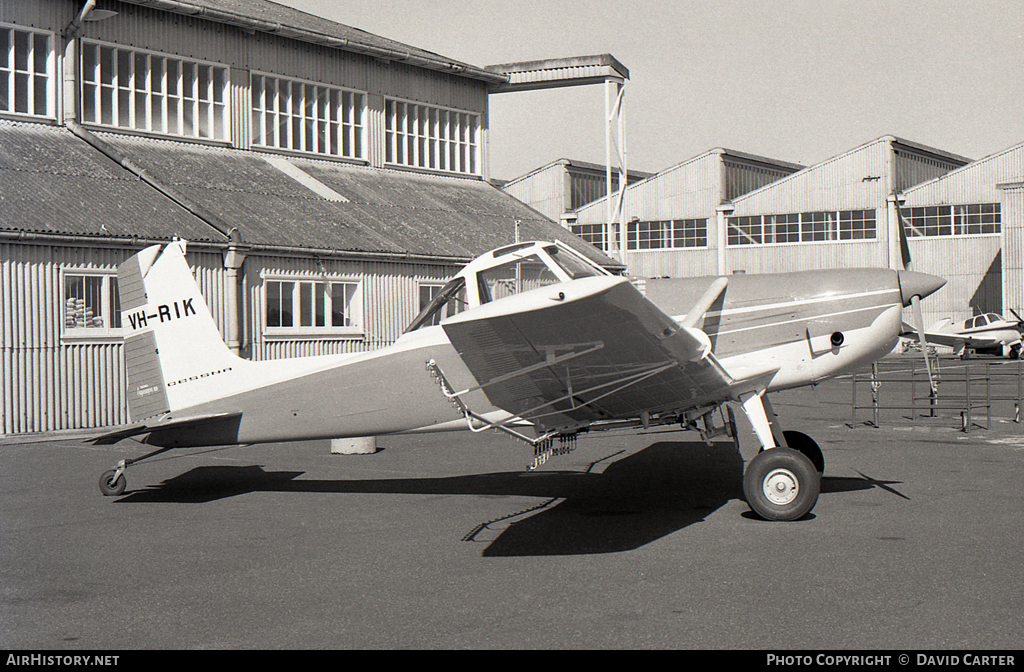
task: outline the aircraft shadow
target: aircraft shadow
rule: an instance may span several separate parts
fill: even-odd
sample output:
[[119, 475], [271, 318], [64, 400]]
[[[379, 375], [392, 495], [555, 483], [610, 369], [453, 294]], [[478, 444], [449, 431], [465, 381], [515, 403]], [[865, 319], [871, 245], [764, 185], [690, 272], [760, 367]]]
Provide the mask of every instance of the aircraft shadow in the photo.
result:
[[[546, 501], [524, 510], [516, 510], [494, 520], [483, 521], [463, 537], [466, 542], [487, 543], [482, 556], [534, 556], [612, 553], [635, 549], [698, 522], [733, 499], [742, 499], [743, 457], [729, 445], [662, 441], [608, 465], [602, 473], [574, 471], [505, 472], [434, 478], [330, 480], [301, 480], [302, 471], [267, 472], [260, 466], [201, 466], [145, 489], [130, 492], [120, 498], [118, 503], [203, 503], [255, 492], [474, 495], [537, 497]], [[880, 483], [866, 478], [823, 478], [822, 493], [869, 489]]]

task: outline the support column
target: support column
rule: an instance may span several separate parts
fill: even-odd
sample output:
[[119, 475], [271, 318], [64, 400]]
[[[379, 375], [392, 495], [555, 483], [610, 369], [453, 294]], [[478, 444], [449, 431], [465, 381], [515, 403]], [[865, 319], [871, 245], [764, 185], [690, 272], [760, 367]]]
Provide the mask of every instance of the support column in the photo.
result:
[[226, 275], [226, 311], [227, 315], [226, 336], [226, 345], [233, 354], [239, 355], [241, 342], [240, 333], [240, 327], [239, 308], [242, 304], [239, 297], [240, 292], [239, 283], [240, 272], [246, 256], [246, 252], [233, 242], [223, 254], [223, 263]]

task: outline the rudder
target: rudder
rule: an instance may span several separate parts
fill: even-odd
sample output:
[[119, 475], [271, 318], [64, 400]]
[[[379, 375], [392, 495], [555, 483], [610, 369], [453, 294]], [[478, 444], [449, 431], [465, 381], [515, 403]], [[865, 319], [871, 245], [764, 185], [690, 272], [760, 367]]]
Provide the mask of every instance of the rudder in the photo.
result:
[[199, 404], [223, 396], [224, 383], [244, 362], [226, 347], [184, 256], [186, 241], [175, 241], [162, 247], [157, 245], [146, 248], [117, 267], [122, 323], [125, 334], [125, 354], [128, 377], [128, 396], [129, 414], [135, 422]]

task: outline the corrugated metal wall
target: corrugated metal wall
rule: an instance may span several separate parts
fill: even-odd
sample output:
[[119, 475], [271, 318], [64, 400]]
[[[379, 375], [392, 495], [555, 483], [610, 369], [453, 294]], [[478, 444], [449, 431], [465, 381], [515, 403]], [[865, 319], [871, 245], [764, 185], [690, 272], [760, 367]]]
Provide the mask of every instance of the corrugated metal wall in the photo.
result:
[[748, 163], [736, 160], [729, 157], [724, 157], [724, 162], [726, 183], [725, 188], [725, 200], [731, 200], [769, 184], [793, 173], [795, 170], [786, 170]]
[[1008, 312], [1009, 307], [1020, 312], [1020, 295], [1024, 280], [1019, 276], [1024, 249], [1021, 245], [1021, 212], [1018, 191], [998, 189], [998, 183], [1024, 179], [1024, 145], [1017, 145], [964, 166], [903, 192], [904, 207], [990, 203], [1001, 203], [1002, 233], [955, 238], [911, 238], [909, 242], [914, 269], [947, 278], [948, 285], [921, 305], [935, 321], [945, 317], [955, 320], [965, 319], [978, 311]]
[[1003, 285], [1005, 307], [1014, 309], [1018, 314], [1024, 316], [1024, 187], [1019, 185], [1005, 190], [1002, 203], [1003, 217]]
[[893, 151], [894, 155], [894, 178], [895, 190], [899, 192], [921, 183], [941, 176], [961, 166], [961, 162], [955, 162], [902, 147], [895, 147]]
[[544, 168], [507, 184], [502, 187], [502, 191], [527, 204], [547, 217], [555, 221], [559, 221], [564, 210], [567, 176], [565, 163], [556, 162]]
[[120, 339], [62, 339], [63, 303], [61, 276], [63, 270], [103, 270], [112, 272], [129, 253], [117, 249], [57, 247], [0, 243], [0, 284], [4, 301], [0, 345], [2, 350], [3, 388], [0, 398], [1, 427], [4, 434], [116, 424], [127, 421], [124, 393], [125, 383]]
[[877, 141], [815, 165], [752, 193], [733, 200], [735, 216], [818, 211], [884, 208], [887, 196], [892, 192], [889, 179], [891, 151], [889, 142]]
[[1003, 192], [996, 187], [998, 183], [1024, 179], [1024, 143], [1007, 149], [974, 162], [931, 181], [906, 190], [902, 194], [905, 198], [905, 207], [948, 204], [994, 203], [1000, 202]]
[[[115, 425], [128, 422], [123, 346], [121, 337], [68, 338], [63, 332], [62, 273], [81, 271], [115, 272], [117, 265], [137, 250], [1, 243], [0, 248], [0, 285], [3, 289], [0, 340], [3, 386], [0, 390], [0, 432], [21, 433]], [[322, 259], [323, 271], [313, 258], [252, 255], [246, 259], [242, 312], [243, 346], [255, 360], [373, 350], [394, 342], [419, 311], [419, 282], [441, 283], [459, 270], [453, 266]], [[358, 279], [363, 282], [364, 335], [356, 337], [266, 337], [263, 333], [263, 276], [274, 275], [296, 278], [322, 278], [325, 271], [328, 276]], [[219, 250], [191, 249], [186, 257], [213, 316], [225, 337], [227, 321], [226, 275]]]
[[733, 246], [727, 248], [725, 273], [731, 273], [742, 270], [747, 273], [777, 273], [798, 270], [810, 270], [834, 268], [873, 267], [887, 267], [887, 252], [886, 247], [875, 242], [852, 241], [830, 243], [786, 244], [758, 246]]
[[58, 2], [31, 0], [0, 1], [0, 22], [13, 23], [34, 28], [53, 31], [60, 31], [74, 19], [81, 6], [71, 2]]
[[[437, 265], [382, 262], [362, 262], [333, 259], [321, 259], [322, 268], [314, 259], [288, 256], [250, 255], [245, 262], [245, 306], [243, 348], [251, 353], [251, 359], [258, 360], [303, 356], [359, 352], [373, 350], [393, 343], [419, 311], [419, 282], [440, 283], [457, 273], [458, 268]], [[362, 281], [363, 290], [363, 334], [349, 336], [295, 337], [265, 336], [263, 326], [265, 307], [264, 280], [268, 277], [285, 277], [289, 279], [349, 279]]]
[[[4, 433], [21, 433], [113, 425], [128, 422], [125, 393], [126, 385], [122, 339], [113, 336], [67, 337], [63, 330], [62, 273], [103, 271], [114, 274], [117, 265], [138, 250], [95, 247], [73, 247], [0, 243], [0, 284], [3, 303], [0, 348], [2, 355], [3, 388], [0, 394], [0, 429]], [[189, 252], [189, 260], [207, 302], [220, 326], [226, 323], [223, 272], [220, 254], [216, 252]]]
[[942, 318], [963, 319], [977, 312], [1003, 312], [1002, 281], [1003, 265], [1007, 259], [1002, 253], [1002, 236], [984, 236], [980, 237], [954, 237], [910, 238], [909, 243], [913, 270], [934, 274], [947, 280], [946, 286], [925, 300], [921, 304], [927, 326]]

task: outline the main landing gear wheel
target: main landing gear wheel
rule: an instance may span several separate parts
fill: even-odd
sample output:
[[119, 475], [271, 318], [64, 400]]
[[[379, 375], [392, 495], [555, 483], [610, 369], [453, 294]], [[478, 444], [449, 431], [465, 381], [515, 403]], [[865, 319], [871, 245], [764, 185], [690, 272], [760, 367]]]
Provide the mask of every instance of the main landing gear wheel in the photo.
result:
[[783, 430], [783, 437], [787, 446], [796, 450], [806, 456], [814, 465], [819, 474], [823, 474], [825, 466], [823, 453], [819, 445], [809, 436], [801, 432], [793, 430]]
[[99, 480], [99, 487], [104, 496], [119, 496], [125, 491], [126, 485], [126, 480], [123, 473], [119, 473], [117, 469], [112, 469], [103, 473]]
[[743, 476], [743, 489], [746, 500], [753, 511], [766, 520], [777, 521], [787, 521], [796, 520], [809, 513], [816, 503], [820, 490], [820, 474], [809, 458], [793, 448], [776, 447], [762, 451], [751, 460]]

